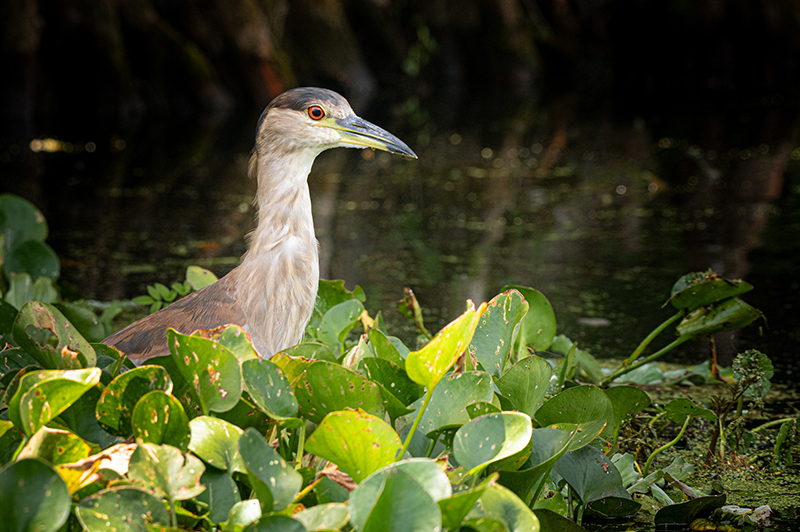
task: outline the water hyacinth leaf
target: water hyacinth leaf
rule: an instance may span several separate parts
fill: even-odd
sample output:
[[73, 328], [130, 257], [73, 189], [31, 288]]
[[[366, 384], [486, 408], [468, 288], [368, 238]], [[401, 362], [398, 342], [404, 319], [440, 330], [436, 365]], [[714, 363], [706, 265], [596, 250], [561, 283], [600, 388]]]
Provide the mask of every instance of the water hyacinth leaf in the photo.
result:
[[[4, 299], [0, 298], [0, 335], [11, 334], [13, 330], [13, 324], [18, 313], [18, 308]], [[2, 355], [0, 355], [0, 360], [2, 360]]]
[[679, 526], [688, 527], [697, 517], [710, 512], [725, 505], [727, 495], [725, 494], [714, 496], [706, 496], [691, 500], [682, 503], [670, 505], [660, 509], [656, 514], [654, 518], [655, 525], [658, 527]]
[[320, 323], [316, 336], [317, 340], [332, 349], [334, 353], [343, 354], [343, 343], [347, 335], [354, 327], [360, 323], [359, 319], [364, 311], [364, 306], [360, 301], [353, 299], [338, 304], [326, 311]]
[[297, 520], [287, 516], [281, 515], [270, 515], [268, 516], [262, 516], [258, 521], [251, 524], [243, 530], [247, 532], [306, 532], [305, 527]]
[[608, 496], [587, 503], [584, 516], [602, 519], [616, 519], [630, 517], [634, 516], [641, 508], [642, 504], [633, 500], [628, 497]]
[[349, 511], [347, 505], [339, 503], [332, 503], [328, 504], [321, 504], [301, 511], [293, 515], [293, 518], [301, 522], [307, 531], [337, 530], [343, 528], [347, 523], [349, 519]]
[[695, 406], [689, 399], [681, 398], [670, 401], [665, 407], [665, 411], [667, 415], [674, 423], [681, 424], [685, 423], [688, 417], [702, 417], [710, 421], [717, 421], [717, 416], [712, 411], [704, 408]]
[[584, 504], [589, 502], [607, 497], [631, 498], [623, 487], [621, 475], [614, 464], [603, 452], [592, 446], [586, 446], [565, 454], [555, 463], [555, 469], [575, 491]]
[[[34, 282], [26, 272], [19, 274], [11, 274], [9, 281], [9, 288], [4, 297], [5, 301], [15, 309], [21, 309], [25, 304], [35, 301], [46, 303], [53, 303], [59, 300], [59, 295], [54, 286], [53, 280], [48, 277], [40, 277]], [[13, 316], [16, 317], [16, 311]]]
[[241, 373], [238, 361], [231, 351], [221, 344], [198, 336], [180, 334], [173, 329], [167, 329], [167, 342], [172, 355], [172, 359], [183, 377], [192, 384], [190, 388], [199, 402], [203, 412], [206, 416], [210, 412], [224, 412], [234, 407], [240, 399], [242, 390]]
[[277, 365], [290, 382], [293, 383], [298, 379], [309, 366], [320, 361], [306, 358], [291, 356], [287, 354], [293, 347], [276, 354], [269, 360]]
[[151, 527], [165, 527], [170, 525], [169, 512], [160, 499], [141, 489], [129, 487], [107, 489], [82, 500], [75, 511], [77, 517], [84, 529], [89, 532], [104, 532], [112, 529], [123, 531], [147, 530]]
[[707, 306], [725, 299], [743, 294], [753, 289], [752, 285], [741, 280], [728, 280], [720, 277], [709, 269], [707, 272], [700, 272], [687, 274], [681, 277], [672, 288], [669, 302], [677, 309], [690, 312], [700, 307]]
[[98, 385], [91, 388], [59, 415], [59, 420], [70, 430], [88, 442], [95, 444], [104, 449], [122, 441], [122, 439], [107, 432], [101, 427], [95, 415], [96, 405], [100, 398], [103, 387]]
[[0, 437], [0, 464], [7, 464], [12, 461], [16, 452], [19, 448], [23, 441], [24, 436], [20, 431], [7, 428], [9, 427], [13, 427], [13, 423], [8, 421], [0, 420], [0, 426], [4, 427], [3, 433]]
[[188, 448], [206, 463], [219, 469], [225, 470], [232, 474], [234, 472], [246, 473], [246, 469], [238, 449], [238, 441], [243, 433], [242, 429], [224, 420], [206, 416], [200, 416], [190, 421], [191, 439]]
[[174, 386], [165, 367], [145, 365], [131, 370], [119, 375], [104, 389], [96, 407], [96, 417], [107, 432], [124, 437], [132, 435], [131, 418], [134, 408], [139, 400], [148, 392], [156, 390], [170, 393]]
[[193, 332], [192, 335], [197, 336], [214, 341], [228, 348], [240, 362], [260, 358], [253, 345], [249, 335], [240, 325], [231, 324], [217, 327], [213, 329], [201, 329]]
[[96, 356], [92, 347], [58, 309], [48, 303], [34, 302], [29, 302], [22, 307], [15, 321], [13, 329], [13, 336], [16, 343], [30, 354], [44, 367], [50, 369], [78, 369], [84, 367], [93, 367], [96, 363]]
[[371, 380], [380, 384], [399, 400], [404, 405], [408, 405], [420, 398], [424, 392], [423, 388], [419, 385], [412, 381], [401, 367], [391, 361], [379, 358], [367, 358], [362, 361], [367, 377]]
[[763, 315], [760, 311], [738, 298], [731, 298], [715, 304], [710, 307], [701, 307], [688, 314], [675, 328], [681, 337], [693, 337], [699, 335], [706, 335], [738, 329], [748, 325]]
[[476, 403], [469, 404], [466, 409], [470, 419], [474, 419], [481, 416], [486, 414], [497, 413], [502, 411], [500, 408], [490, 403], [484, 402], [474, 402]]
[[[563, 390], [544, 403], [536, 412], [535, 419], [542, 427], [558, 423], [584, 423], [596, 420], [614, 420], [614, 409], [610, 400], [600, 387], [589, 385], [583, 385]], [[606, 430], [610, 432], [614, 430], [610, 423]]]
[[[22, 349], [16, 348], [8, 348], [0, 352], [0, 375], [6, 376], [11, 372], [30, 366], [38, 366], [38, 362], [30, 356], [27, 352]], [[5, 392], [8, 393], [8, 387]]]
[[306, 342], [289, 347], [272, 357], [272, 362], [279, 363], [274, 359], [279, 356], [284, 357], [289, 357], [295, 359], [322, 360], [336, 362], [337, 358], [331, 348], [323, 344], [316, 342]]
[[585, 528], [551, 510], [538, 508], [533, 511], [539, 521], [541, 529], [542, 530], [550, 532], [586, 532]]
[[351, 514], [350, 522], [355, 529], [363, 528], [375, 503], [381, 494], [388, 475], [395, 470], [401, 470], [417, 481], [421, 489], [425, 490], [434, 502], [452, 497], [452, 488], [448, 477], [434, 460], [423, 458], [413, 458], [391, 464], [377, 471], [360, 483], [356, 489], [351, 492], [349, 499], [349, 506]]
[[250, 428], [246, 430], [239, 440], [238, 445], [240, 454], [245, 464], [248, 478], [261, 505], [262, 512], [268, 512], [281, 510], [293, 502], [294, 498], [302, 487], [302, 476], [289, 465], [255, 429]]
[[55, 532], [66, 522], [70, 512], [71, 497], [66, 485], [59, 475], [49, 466], [37, 459], [25, 458], [9, 464], [0, 469], [0, 506], [4, 511], [3, 521], [0, 529], [11, 531], [32, 531]]
[[242, 362], [242, 373], [245, 386], [250, 397], [260, 410], [273, 419], [280, 420], [296, 416], [298, 409], [298, 402], [294, 395], [289, 381], [276, 364], [266, 359], [258, 358]]
[[258, 521], [261, 517], [261, 508], [258, 499], [250, 499], [234, 504], [229, 513], [228, 518], [223, 529], [224, 532], [241, 532], [249, 525]]
[[184, 452], [189, 450], [191, 435], [189, 420], [179, 400], [173, 396], [160, 390], [154, 390], [144, 395], [135, 405], [131, 418], [132, 434], [137, 441], [159, 445], [166, 444], [177, 448]]
[[339, 304], [351, 300], [357, 300], [363, 303], [366, 299], [362, 288], [357, 285], [352, 292], [348, 290], [344, 287], [345, 280], [328, 280], [320, 279], [318, 287], [317, 298], [315, 302], [315, 312], [320, 318], [330, 309]]
[[529, 305], [519, 291], [512, 289], [499, 294], [489, 301], [486, 308], [481, 315], [479, 322], [468, 348], [468, 353], [475, 358], [484, 370], [497, 378], [502, 374], [520, 326], [521, 321], [528, 311]]
[[172, 509], [176, 500], [188, 500], [202, 493], [206, 488], [199, 482], [205, 468], [200, 459], [191, 454], [182, 453], [179, 449], [166, 445], [157, 445], [145, 443], [138, 445], [130, 459], [127, 476], [159, 494], [168, 500]]
[[528, 444], [531, 438], [532, 430], [531, 420], [528, 415], [518, 412], [503, 412], [494, 414], [488, 414], [472, 420], [461, 427], [456, 433], [453, 442], [453, 453], [460, 466], [470, 469], [469, 473], [474, 475], [491, 463], [511, 456], [523, 450]]
[[497, 473], [486, 478], [476, 487], [466, 491], [462, 491], [447, 498], [441, 499], [437, 501], [441, 512], [443, 526], [447, 529], [457, 530], [465, 518], [475, 505], [485, 489], [491, 483], [495, 483], [497, 479]]
[[[236, 484], [233, 479], [227, 472], [218, 470], [214, 468], [206, 468], [200, 479], [200, 483], [207, 489], [195, 497], [197, 501], [204, 504], [208, 507], [208, 511], [207, 518], [216, 525], [228, 520], [231, 511], [237, 503], [241, 501], [240, 493]], [[261, 514], [259, 509], [257, 519]]]
[[619, 426], [627, 417], [632, 416], [640, 412], [649, 406], [651, 402], [650, 398], [647, 393], [633, 386], [615, 386], [605, 390], [606, 395], [608, 396], [612, 404], [614, 411], [614, 417], [615, 425]]
[[302, 376], [298, 379], [295, 389], [295, 394], [303, 415], [313, 422], [319, 423], [328, 413], [348, 408], [353, 409], [360, 408], [366, 412], [382, 418], [386, 412], [380, 387], [357, 373], [334, 363], [319, 361], [306, 368]]
[[406, 359], [405, 369], [410, 379], [415, 382], [424, 386], [430, 390], [433, 389], [455, 362], [458, 357], [466, 348], [471, 340], [480, 318], [481, 313], [486, 309], [486, 303], [475, 309], [473, 303], [469, 302], [468, 310], [445, 327], [427, 344], [420, 350], [409, 353]]
[[13, 247], [5, 253], [3, 268], [7, 275], [26, 273], [30, 275], [33, 282], [44, 276], [54, 281], [60, 276], [60, 263], [57, 255], [49, 245], [42, 241], [30, 240]]
[[368, 332], [369, 343], [373, 350], [375, 357], [392, 362], [402, 368], [405, 369], [405, 359], [398, 350], [390, 338], [386, 336], [383, 332], [376, 328], [372, 328]]
[[503, 292], [513, 289], [521, 293], [529, 305], [528, 311], [521, 322], [516, 344], [522, 348], [526, 346], [531, 347], [536, 350], [545, 350], [552, 344], [556, 331], [556, 320], [552, 305], [542, 293], [532, 288], [514, 285], [508, 285], [501, 288]]
[[384, 482], [380, 493], [361, 530], [365, 532], [415, 532], [423, 530], [441, 530], [441, 516], [439, 508], [428, 493], [417, 480], [401, 469], [395, 468], [388, 473]]
[[531, 509], [511, 491], [498, 484], [489, 484], [480, 497], [481, 505], [476, 507], [466, 518], [470, 519], [485, 517], [503, 523], [509, 532], [537, 532], [541, 530], [539, 522]]
[[62, 413], [90, 389], [99, 382], [101, 371], [98, 367], [80, 370], [41, 370], [28, 373], [21, 378], [17, 390], [8, 405], [8, 412], [10, 420], [29, 437], [40, 428]]
[[212, 284], [218, 280], [215, 274], [208, 270], [198, 266], [188, 266], [186, 273], [185, 278], [194, 290], [198, 291], [203, 288]]
[[99, 342], [104, 339], [107, 335], [104, 327], [94, 312], [88, 308], [79, 304], [70, 302], [62, 302], [52, 305], [56, 308], [74, 325], [87, 341], [92, 342]]
[[14, 194], [1, 194], [0, 199], [0, 233], [5, 235], [5, 249], [11, 249], [26, 241], [44, 241], [48, 234], [48, 226], [44, 216], [39, 209], [30, 202]]
[[536, 356], [531, 356], [519, 360], [506, 371], [500, 378], [496, 379], [496, 384], [501, 394], [508, 398], [516, 410], [533, 417], [541, 405], [548, 388], [552, 372], [550, 364], [545, 360]]
[[19, 454], [18, 459], [29, 458], [37, 458], [45, 461], [54, 466], [73, 463], [88, 457], [91, 452], [91, 446], [78, 436], [68, 431], [43, 427], [36, 432], [27, 442]]
[[393, 462], [402, 445], [398, 436], [391, 427], [382, 419], [360, 410], [355, 412], [351, 411], [339, 411], [328, 414], [322, 421], [316, 430], [306, 441], [306, 451], [334, 463], [355, 481], [360, 482], [375, 471]]
[[[451, 375], [442, 380], [434, 390], [429, 404], [425, 411], [419, 424], [418, 431], [426, 435], [446, 427], [458, 427], [470, 421], [470, 417], [467, 408], [471, 403], [482, 402], [491, 403], [494, 395], [491, 376], [483, 372], [466, 372], [462, 374]], [[423, 400], [421, 399], [409, 406], [416, 412], [421, 406]], [[411, 414], [407, 417], [411, 417], [417, 414]]]

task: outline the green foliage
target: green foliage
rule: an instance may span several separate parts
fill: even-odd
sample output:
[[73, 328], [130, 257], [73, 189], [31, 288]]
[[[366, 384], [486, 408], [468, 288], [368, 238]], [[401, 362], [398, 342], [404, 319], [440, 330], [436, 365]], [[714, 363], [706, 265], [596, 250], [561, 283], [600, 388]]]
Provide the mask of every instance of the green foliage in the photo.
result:
[[[646, 392], [628, 385], [606, 389], [589, 383], [610, 382], [627, 371], [604, 374], [596, 360], [564, 335], [557, 337], [554, 311], [544, 295], [527, 287], [509, 287], [487, 304], [473, 306], [434, 336], [427, 331], [419, 303], [409, 289], [399, 307], [413, 322], [423, 342], [411, 349], [387, 333], [382, 319], [367, 315], [362, 289], [347, 290], [342, 281], [323, 281], [304, 342], [267, 360], [259, 359], [240, 326], [231, 326], [187, 335], [166, 331], [171, 355], [133, 369], [115, 349], [89, 343], [105, 337], [118, 307], [108, 307], [99, 318], [88, 305], [58, 301], [52, 275], [25, 271], [7, 277], [10, 289], [0, 303], [0, 333], [15, 343], [0, 354], [0, 399], [9, 419], [0, 418], [0, 507], [16, 509], [3, 528], [57, 530], [69, 519], [87, 530], [164, 528], [189, 530], [412, 530], [569, 530], [578, 526], [543, 508], [548, 507], [580, 520], [583, 515], [616, 518], [636, 514], [641, 499], [670, 501], [667, 483], [683, 482], [691, 469], [680, 461], [648, 474], [656, 456], [681, 438], [692, 419], [702, 417], [719, 423], [718, 414], [685, 400], [674, 401], [651, 420], [681, 424], [681, 435], [652, 453], [641, 477], [634, 466], [634, 455], [602, 453], [623, 446], [622, 429], [652, 405]], [[705, 275], [684, 279], [671, 294], [681, 339], [742, 326], [761, 314], [735, 298], [749, 287]], [[20, 253], [22, 269], [39, 265], [30, 242], [42, 244], [47, 232], [35, 209], [0, 195], [0, 227], [4, 232], [4, 253]], [[768, 359], [758, 352], [748, 352], [738, 359], [734, 373], [743, 398], [764, 398], [772, 374]], [[147, 305], [160, 307], [215, 280], [207, 271], [189, 268], [186, 283], [150, 286]], [[784, 422], [775, 449], [775, 462], [788, 463], [796, 437], [796, 423]], [[560, 362], [543, 359], [547, 349], [564, 355]], [[6, 214], [19, 211], [25, 224]]]

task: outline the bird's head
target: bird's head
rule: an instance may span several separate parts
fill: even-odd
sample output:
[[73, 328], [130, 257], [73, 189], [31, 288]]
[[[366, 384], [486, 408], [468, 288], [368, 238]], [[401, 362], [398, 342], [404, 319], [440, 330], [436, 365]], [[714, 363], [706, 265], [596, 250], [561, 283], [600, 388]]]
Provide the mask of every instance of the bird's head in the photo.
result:
[[267, 106], [258, 123], [256, 134], [256, 152], [263, 152], [268, 149], [285, 153], [302, 150], [308, 150], [318, 153], [330, 148], [339, 147], [372, 148], [416, 158], [414, 152], [403, 142], [394, 135], [355, 115], [347, 100], [337, 93], [330, 90], [318, 88], [297, 88], [285, 92], [277, 97]]

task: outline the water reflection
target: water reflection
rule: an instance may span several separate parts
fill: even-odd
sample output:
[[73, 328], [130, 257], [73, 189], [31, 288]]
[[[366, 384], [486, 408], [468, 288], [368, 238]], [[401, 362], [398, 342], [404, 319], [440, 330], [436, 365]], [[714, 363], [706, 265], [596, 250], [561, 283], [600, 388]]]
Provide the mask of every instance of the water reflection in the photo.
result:
[[[757, 289], [744, 298], [767, 313], [769, 328], [761, 339], [755, 326], [740, 335], [717, 338], [722, 358], [748, 347], [760, 348], [774, 358], [785, 356], [782, 377], [791, 380], [789, 360], [800, 340], [795, 307], [800, 288], [794, 276], [800, 256], [800, 221], [795, 204], [800, 196], [800, 154], [794, 136], [797, 114], [786, 105], [759, 102], [731, 113], [704, 107], [676, 112], [629, 114], [615, 109], [593, 108], [573, 94], [548, 102], [510, 102], [507, 109], [489, 108], [484, 101], [421, 105], [413, 100], [390, 116], [361, 113], [407, 140], [421, 158], [409, 162], [381, 153], [336, 150], [319, 156], [310, 180], [323, 275], [365, 287], [369, 311], [383, 310], [393, 332], [413, 343], [414, 332], [393, 308], [404, 286], [412, 287], [428, 313], [429, 329], [437, 329], [460, 312], [467, 297], [479, 302], [494, 296], [504, 284], [526, 284], [542, 290], [555, 306], [560, 330], [599, 356], [623, 356], [671, 312], [661, 307], [674, 281], [685, 272], [713, 268], [726, 276], [747, 278]], [[234, 267], [245, 248], [245, 235], [253, 227], [255, 183], [245, 177], [256, 112], [220, 123], [162, 123], [121, 131], [70, 133], [70, 129], [42, 134], [78, 145], [94, 142], [95, 152], [30, 152], [30, 139], [7, 141], [0, 147], [3, 189], [22, 194], [42, 208], [51, 224], [51, 244], [64, 260], [62, 279], [93, 299], [129, 298], [144, 293], [146, 283], [180, 280], [186, 265], [201, 263], [221, 275]], [[708, 343], [696, 340], [676, 355], [679, 360], [701, 361], [708, 353]]]

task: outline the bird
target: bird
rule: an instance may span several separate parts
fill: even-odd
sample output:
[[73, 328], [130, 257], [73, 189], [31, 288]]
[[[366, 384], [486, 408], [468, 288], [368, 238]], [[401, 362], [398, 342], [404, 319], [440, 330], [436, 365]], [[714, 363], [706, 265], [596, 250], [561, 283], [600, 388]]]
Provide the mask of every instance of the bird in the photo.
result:
[[104, 344], [116, 347], [139, 366], [151, 358], [170, 355], [165, 333], [168, 327], [187, 335], [199, 329], [210, 329], [229, 324], [238, 324], [250, 335], [254, 348], [264, 359], [300, 341], [313, 310], [319, 281], [318, 243], [315, 236], [310, 195], [307, 180], [315, 158], [325, 150], [338, 147], [378, 149], [416, 159], [416, 154], [399, 138], [356, 115], [345, 98], [332, 90], [312, 87], [302, 87], [285, 91], [267, 105], [258, 122], [254, 149], [250, 159], [248, 173], [257, 180], [257, 224], [250, 236], [248, 248], [238, 266], [219, 280], [122, 329], [103, 340]]

